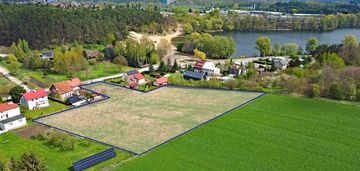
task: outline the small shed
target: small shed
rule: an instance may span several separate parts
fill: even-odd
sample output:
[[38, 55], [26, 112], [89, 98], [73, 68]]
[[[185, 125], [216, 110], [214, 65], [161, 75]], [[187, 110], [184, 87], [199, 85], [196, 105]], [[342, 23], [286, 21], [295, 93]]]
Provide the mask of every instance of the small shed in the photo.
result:
[[187, 79], [199, 80], [206, 79], [205, 75], [206, 74], [201, 72], [185, 71], [183, 77], [183, 78], [189, 80]]
[[68, 101], [72, 106], [76, 107], [86, 103], [87, 101], [83, 98], [78, 97], [80, 96], [73, 96], [68, 98]]

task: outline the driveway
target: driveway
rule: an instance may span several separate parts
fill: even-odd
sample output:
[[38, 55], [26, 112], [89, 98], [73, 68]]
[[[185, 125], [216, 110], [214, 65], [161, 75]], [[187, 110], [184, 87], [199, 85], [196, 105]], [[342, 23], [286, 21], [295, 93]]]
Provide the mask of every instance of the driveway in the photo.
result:
[[32, 90], [20, 80], [10, 74], [10, 72], [5, 68], [1, 66], [0, 67], [0, 73], [3, 75], [8, 79], [17, 85], [21, 86], [22, 87], [27, 91], [28, 91]]

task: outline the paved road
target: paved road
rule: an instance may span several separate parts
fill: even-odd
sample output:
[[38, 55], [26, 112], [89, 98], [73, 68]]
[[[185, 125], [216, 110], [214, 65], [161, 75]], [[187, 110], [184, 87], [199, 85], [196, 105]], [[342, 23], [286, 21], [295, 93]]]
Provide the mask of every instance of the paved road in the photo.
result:
[[10, 72], [5, 68], [1, 66], [0, 67], [0, 73], [2, 73], [2, 75], [3, 75], [8, 79], [17, 85], [18, 85], [22, 87], [27, 91], [28, 91], [32, 90], [20, 80], [10, 74]]
[[[94, 79], [81, 82], [83, 83], [81, 84], [88, 84], [94, 82], [105, 81], [103, 80], [115, 78], [122, 77], [124, 73], [119, 73], [119, 74], [108, 76]], [[149, 69], [149, 67], [145, 67], [145, 68], [138, 69], [139, 73], [140, 72], [148, 71]], [[156, 69], [159, 67], [156, 65], [154, 65], [154, 69]]]

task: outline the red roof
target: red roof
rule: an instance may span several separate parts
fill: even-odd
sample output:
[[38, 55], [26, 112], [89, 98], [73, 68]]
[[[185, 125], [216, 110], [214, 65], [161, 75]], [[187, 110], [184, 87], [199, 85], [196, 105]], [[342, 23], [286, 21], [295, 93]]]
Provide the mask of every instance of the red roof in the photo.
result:
[[194, 64], [194, 69], [196, 69], [201, 70], [203, 66], [205, 63], [205, 61], [197, 61], [195, 65]]
[[32, 100], [34, 99], [43, 97], [48, 96], [48, 94], [45, 90], [41, 89], [37, 89], [39, 90], [34, 90], [23, 94], [23, 96], [27, 101]]
[[56, 87], [55, 88], [58, 92], [59, 94], [63, 94], [73, 91], [73, 88], [77, 87], [81, 85], [81, 82], [79, 78], [75, 78], [68, 80], [57, 83], [54, 83], [52, 87]]
[[20, 107], [16, 104], [2, 103], [4, 104], [0, 104], [0, 112], [4, 112], [15, 108]]
[[162, 78], [156, 79], [157, 84], [158, 83], [159, 84], [163, 84], [168, 82], [168, 78], [166, 77], [160, 77]]
[[134, 88], [138, 86], [139, 85], [135, 82], [129, 82], [128, 85], [129, 87]]
[[145, 78], [144, 75], [140, 74], [142, 73], [136, 73], [138, 74], [134, 74], [134, 77], [138, 80], [144, 79]]
[[68, 84], [73, 87], [77, 87], [81, 85], [81, 80], [78, 78], [75, 78], [71, 79], [66, 82], [70, 83]]

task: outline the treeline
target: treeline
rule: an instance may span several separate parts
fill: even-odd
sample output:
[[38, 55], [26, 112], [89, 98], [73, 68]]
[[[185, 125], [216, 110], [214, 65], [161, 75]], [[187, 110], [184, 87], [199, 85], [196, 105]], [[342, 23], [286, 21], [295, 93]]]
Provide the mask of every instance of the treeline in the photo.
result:
[[[230, 57], [235, 51], [235, 44], [234, 40], [230, 37], [220, 36], [212, 36], [211, 34], [205, 33], [199, 34], [201, 33], [194, 32], [186, 37], [184, 42], [179, 44], [178, 43], [177, 49], [178, 51], [191, 54], [194, 53], [194, 55], [204, 60], [205, 60], [207, 56], [208, 58], [215, 59], [225, 59]], [[199, 54], [197, 50], [203, 51], [199, 53], [205, 53], [205, 56], [205, 57], [200, 57], [204, 55], [197, 55]]]
[[326, 31], [333, 30], [339, 28], [360, 28], [360, 13], [352, 14], [339, 14], [319, 16], [283, 16], [285, 17], [277, 16], [272, 16], [260, 15], [256, 16], [250, 15], [242, 15], [234, 12], [229, 14], [225, 16], [220, 14], [220, 10], [216, 10], [208, 14], [202, 16], [198, 15], [194, 17], [186, 14], [180, 10], [175, 10], [176, 15], [178, 19], [184, 22], [184, 30], [186, 33], [197, 32], [207, 32], [217, 30], [225, 30], [232, 31], [230, 30], [249, 31], [287, 30], [308, 31]]
[[328, 3], [314, 2], [303, 2], [295, 1], [297, 2], [291, 1], [293, 2], [278, 2], [267, 7], [261, 8], [262, 10], [275, 11], [283, 12], [288, 13], [299, 13], [320, 14], [326, 14], [345, 13], [356, 13], [360, 12], [360, 7], [359, 5], [355, 3], [339, 2]]
[[31, 47], [39, 49], [54, 44], [62, 44], [76, 41], [90, 44], [103, 42], [106, 34], [110, 33], [115, 35], [117, 39], [121, 39], [126, 38], [129, 30], [154, 33], [166, 30], [175, 23], [165, 18], [157, 11], [151, 11], [132, 9], [119, 6], [114, 7], [106, 6], [102, 9], [81, 7], [65, 9], [58, 7], [47, 6], [38, 4], [16, 5], [18, 4], [0, 4], [0, 45], [10, 45], [20, 39], [24, 39], [28, 41]]

